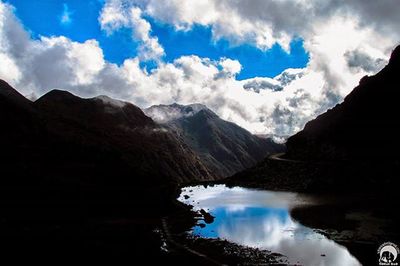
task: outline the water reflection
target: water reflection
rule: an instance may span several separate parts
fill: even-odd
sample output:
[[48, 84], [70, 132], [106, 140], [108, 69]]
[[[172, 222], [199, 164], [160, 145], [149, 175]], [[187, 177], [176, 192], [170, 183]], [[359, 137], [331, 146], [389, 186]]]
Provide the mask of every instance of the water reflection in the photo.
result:
[[203, 209], [211, 213], [215, 218], [214, 222], [203, 227], [197, 226], [193, 228], [193, 235], [209, 238], [220, 238], [243, 245], [264, 249], [283, 254], [288, 257], [290, 263], [299, 263], [303, 265], [361, 265], [350, 253], [346, 248], [334, 242], [293, 220], [290, 215], [290, 209], [299, 204], [311, 204], [311, 199], [292, 193], [265, 191], [240, 188], [226, 188], [223, 184], [206, 188], [202, 186], [184, 188], [178, 200], [187, 204], [193, 205], [196, 210]]

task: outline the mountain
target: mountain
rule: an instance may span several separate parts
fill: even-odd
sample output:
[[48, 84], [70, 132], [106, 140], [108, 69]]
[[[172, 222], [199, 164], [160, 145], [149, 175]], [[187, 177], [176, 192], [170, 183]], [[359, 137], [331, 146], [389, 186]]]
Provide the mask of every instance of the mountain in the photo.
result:
[[179, 183], [198, 180], [208, 180], [213, 178], [193, 151], [188, 147], [174, 134], [158, 126], [137, 107], [130, 103], [114, 100], [104, 96], [87, 99], [83, 99], [64, 91], [53, 90], [34, 102], [30, 102], [2, 80], [1, 87], [1, 121], [4, 126], [1, 136], [3, 151], [21, 158], [2, 158], [18, 168], [29, 170], [30, 174], [40, 172], [41, 176], [51, 176], [62, 179], [67, 182], [75, 181], [79, 183], [85, 183], [95, 185], [105, 184], [132, 185], [144, 183], [165, 182]]
[[159, 231], [161, 217], [187, 212], [175, 202], [178, 185], [193, 181], [213, 180], [214, 176], [203, 164], [198, 156], [174, 133], [159, 126], [134, 105], [102, 96], [89, 99], [83, 99], [65, 91], [53, 90], [34, 102], [29, 101], [4, 81], [0, 81], [0, 150], [0, 244], [5, 247], [1, 261], [8, 260], [23, 264], [35, 262], [57, 264], [61, 262], [74, 263], [79, 260], [85, 264], [114, 264], [127, 261], [134, 262], [143, 259], [156, 263], [165, 260], [165, 254], [160, 251], [161, 241]]
[[393, 51], [389, 64], [377, 74], [371, 77], [367, 76], [361, 79], [359, 85], [346, 97], [342, 103], [306, 124], [303, 130], [288, 139], [287, 143], [288, 151], [287, 156], [291, 158], [305, 160], [373, 160], [388, 161], [399, 160], [400, 137], [400, 124], [398, 104], [400, 93], [399, 89], [400, 59], [400, 46]]
[[398, 100], [400, 95], [399, 86], [400, 62], [400, 45], [392, 53], [389, 64], [374, 76], [366, 76], [360, 80], [359, 85], [339, 104], [306, 124], [303, 130], [288, 139], [287, 144], [287, 154], [280, 156], [275, 156], [268, 158], [253, 168], [244, 171], [231, 178], [228, 183], [282, 190], [291, 190], [321, 192], [326, 191], [339, 192], [357, 192], [372, 191], [376, 193], [386, 193], [390, 191], [396, 191], [399, 185], [400, 161], [400, 126]]
[[157, 105], [146, 108], [145, 113], [156, 121], [174, 131], [184, 139], [185, 143], [193, 149], [199, 156], [208, 168], [219, 177], [226, 177], [244, 169], [254, 166], [257, 162], [263, 159], [270, 154], [282, 151], [284, 147], [275, 143], [270, 138], [261, 138], [251, 134], [251, 133], [235, 124], [221, 119], [213, 112], [204, 105], [198, 104], [185, 105], [174, 104], [170, 105]]

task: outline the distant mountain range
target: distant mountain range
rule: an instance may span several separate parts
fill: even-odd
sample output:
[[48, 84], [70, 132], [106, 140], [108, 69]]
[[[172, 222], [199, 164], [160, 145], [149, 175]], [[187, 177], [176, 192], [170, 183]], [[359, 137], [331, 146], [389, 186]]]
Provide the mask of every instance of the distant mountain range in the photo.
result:
[[204, 164], [209, 168], [211, 172], [220, 177], [227, 177], [237, 172], [253, 166], [258, 162], [270, 154], [280, 152], [284, 150], [284, 146], [276, 143], [269, 138], [264, 138], [254, 135], [235, 124], [222, 119], [212, 111], [205, 106], [200, 104], [180, 105], [176, 103], [171, 105], [158, 105], [152, 106], [144, 110], [145, 113], [156, 121], [173, 131], [183, 139], [187, 145], [191, 147], [199, 156]]
[[149, 117], [139, 108], [130, 103], [112, 99], [106, 96], [100, 96], [88, 99], [83, 99], [65, 91], [53, 90], [33, 102], [25, 98], [4, 81], [0, 81], [0, 122], [3, 126], [0, 136], [2, 149], [1, 158], [3, 176], [14, 176], [19, 177], [1, 180], [16, 184], [27, 181], [82, 186], [153, 186], [167, 184], [179, 184], [196, 181], [207, 181], [231, 175], [255, 164], [269, 154], [282, 150], [282, 146], [274, 143], [271, 139], [257, 137], [237, 125], [223, 120], [205, 106], [198, 104], [183, 106], [177, 104], [168, 106], [161, 105], [152, 107], [145, 110]]
[[362, 78], [358, 86], [346, 97], [342, 103], [307, 123], [304, 129], [287, 140], [287, 153], [280, 157], [275, 156], [267, 159], [255, 167], [234, 175], [228, 182], [229, 183], [273, 189], [278, 189], [304, 191], [361, 191], [370, 190], [383, 193], [398, 189], [400, 169], [400, 124], [398, 102], [400, 98], [399, 78], [400, 72], [400, 45], [393, 51], [388, 65], [375, 75]]
[[137, 107], [127, 102], [117, 101], [104, 96], [84, 100], [65, 91], [53, 90], [34, 102], [29, 101], [5, 82], [0, 82], [0, 122], [2, 126], [0, 137], [2, 152], [1, 159], [3, 176], [24, 176], [33, 181], [35, 176], [42, 180], [46, 178], [54, 182], [107, 186], [135, 186], [148, 183], [154, 186], [169, 182], [176, 183], [214, 179], [214, 175], [205, 167], [197, 155], [175, 134], [159, 126]]

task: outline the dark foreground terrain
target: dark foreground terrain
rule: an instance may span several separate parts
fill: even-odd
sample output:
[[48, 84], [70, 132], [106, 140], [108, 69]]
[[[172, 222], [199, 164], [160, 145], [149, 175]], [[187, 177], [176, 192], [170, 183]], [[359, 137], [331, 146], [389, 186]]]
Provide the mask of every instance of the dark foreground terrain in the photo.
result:
[[[4, 81], [0, 81], [0, 123], [2, 127], [0, 134], [0, 241], [1, 251], [0, 264], [96, 264], [134, 264], [140, 262], [147, 264], [204, 265], [210, 260], [179, 245], [168, 250], [164, 249], [166, 231], [164, 223], [166, 217], [179, 217], [173, 227], [180, 232], [188, 231], [196, 222], [191, 211], [176, 201], [179, 186], [191, 182], [210, 180], [217, 178], [180, 136], [158, 125], [133, 104], [114, 100], [104, 96], [84, 100], [65, 91], [52, 91], [34, 102], [29, 101]], [[238, 255], [241, 248], [234, 246], [231, 252], [220, 257], [217, 261], [228, 261], [235, 264], [246, 261], [245, 256]], [[214, 243], [220, 250], [228, 244]], [[199, 247], [208, 247], [200, 241]], [[247, 252], [251, 249], [242, 249]]]
[[35, 102], [26, 99], [4, 81], [0, 81], [0, 142], [1, 146], [0, 165], [0, 242], [1, 248], [0, 264], [19, 263], [61, 264], [82, 263], [107, 264], [134, 263], [141, 258], [155, 262], [166, 259], [164, 253], [160, 252], [160, 237], [154, 230], [160, 226], [160, 218], [177, 210], [186, 211], [182, 208], [174, 203], [177, 186], [183, 182], [214, 178], [193, 152], [175, 135], [163, 131], [138, 108], [133, 105], [104, 97], [89, 99], [83, 99], [62, 91], [52, 91]]
[[323, 234], [334, 241], [346, 247], [352, 255], [356, 257], [363, 265], [377, 265], [378, 260], [377, 251], [380, 245], [386, 242], [400, 243], [400, 235], [398, 225], [400, 222], [400, 216], [396, 210], [400, 208], [396, 195], [385, 195], [352, 194], [348, 195], [337, 195], [323, 196], [320, 204], [303, 208], [297, 208], [291, 211], [292, 216], [302, 224], [309, 227], [315, 228], [319, 233]]

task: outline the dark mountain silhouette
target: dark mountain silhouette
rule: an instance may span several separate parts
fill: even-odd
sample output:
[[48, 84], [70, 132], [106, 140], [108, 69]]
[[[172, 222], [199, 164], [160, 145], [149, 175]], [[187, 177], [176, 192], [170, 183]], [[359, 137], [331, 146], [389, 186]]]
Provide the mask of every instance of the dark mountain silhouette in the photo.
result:
[[99, 184], [101, 177], [111, 175], [112, 179], [105, 178], [103, 182], [115, 182], [119, 178], [127, 178], [121, 184], [155, 181], [150, 179], [158, 178], [178, 183], [212, 178], [197, 156], [180, 140], [173, 134], [159, 127], [137, 107], [129, 103], [113, 100], [104, 96], [88, 99], [82, 99], [67, 92], [55, 90], [48, 93], [33, 103], [26, 99], [2, 81], [1, 92], [1, 117], [4, 128], [1, 133], [3, 154], [13, 154], [24, 157], [19, 159], [5, 156], [4, 160], [10, 161], [11, 165], [18, 163], [23, 169], [32, 167], [30, 175], [39, 171], [41, 176], [47, 175], [46, 170], [52, 177], [65, 176], [70, 182], [73, 175], [77, 181], [88, 181], [86, 175], [94, 176], [98, 172], [100, 175], [87, 183]]
[[400, 46], [393, 51], [388, 65], [374, 76], [367, 76], [361, 79], [359, 85], [346, 97], [342, 103], [306, 124], [304, 129], [287, 140], [287, 153], [281, 158], [269, 158], [255, 167], [238, 174], [229, 181], [250, 186], [261, 186], [275, 189], [319, 191], [372, 191], [385, 193], [398, 188], [399, 182], [400, 165], [399, 150], [400, 125], [398, 103], [399, 96]]
[[[36, 101], [34, 104], [38, 109], [56, 116], [56, 121], [65, 120], [71, 121], [78, 127], [89, 132], [91, 139], [96, 138], [105, 143], [103, 147], [109, 146], [119, 150], [124, 161], [135, 169], [140, 169], [140, 174], [144, 178], [151, 177], [148, 182], [154, 182], [156, 177], [165, 178], [170, 181], [179, 183], [191, 181], [208, 180], [213, 179], [208, 171], [193, 152], [174, 134], [165, 130], [157, 125], [137, 107], [130, 103], [114, 100], [104, 96], [97, 97], [90, 99], [82, 99], [67, 92], [52, 91]], [[63, 132], [63, 126], [55, 132]], [[79, 132], [79, 139], [83, 134]]]
[[261, 138], [252, 134], [246, 130], [233, 123], [221, 119], [213, 112], [205, 106], [200, 104], [183, 105], [175, 104], [170, 105], [159, 105], [153, 106], [145, 110], [147, 114], [157, 121], [171, 129], [181, 136], [185, 141], [199, 156], [207, 167], [219, 177], [226, 177], [244, 169], [254, 166], [258, 162], [270, 154], [278, 152], [283, 150], [283, 146], [275, 143], [270, 138]]
[[288, 139], [287, 144], [288, 150], [287, 157], [305, 160], [378, 160], [384, 161], [389, 160], [399, 160], [400, 136], [400, 124], [398, 103], [400, 94], [399, 82], [400, 66], [400, 46], [393, 51], [389, 64], [377, 74], [371, 77], [367, 76], [360, 80], [360, 84], [346, 97], [342, 103], [311, 121], [307, 123], [303, 130]]
[[0, 80], [0, 149], [0, 244], [4, 247], [0, 263], [7, 258], [17, 262], [31, 263], [35, 262], [56, 264], [60, 262], [106, 263], [133, 262], [142, 259], [155, 261], [160, 260], [160, 238], [154, 231], [159, 225], [161, 217], [183, 209], [176, 207], [174, 201], [178, 184], [189, 182], [214, 179], [198, 157], [178, 136], [158, 126], [136, 106], [102, 96], [90, 99], [82, 99], [67, 92], [54, 90], [34, 102], [29, 101], [5, 82]]

